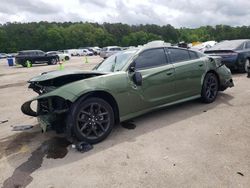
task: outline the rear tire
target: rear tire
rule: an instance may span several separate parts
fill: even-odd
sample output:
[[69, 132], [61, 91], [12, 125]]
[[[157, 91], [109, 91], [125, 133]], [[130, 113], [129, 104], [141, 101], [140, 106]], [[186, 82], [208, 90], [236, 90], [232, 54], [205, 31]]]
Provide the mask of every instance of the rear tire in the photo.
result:
[[202, 87], [201, 96], [201, 100], [205, 103], [212, 103], [216, 98], [218, 93], [219, 87], [219, 82], [217, 76], [213, 73], [207, 73], [204, 79]]
[[114, 121], [114, 113], [112, 108], [109, 103], [102, 99], [93, 97], [94, 98], [81, 99], [72, 106], [72, 109], [69, 114], [71, 120], [72, 121], [67, 123], [72, 123], [72, 128], [75, 135], [79, 141], [84, 141], [93, 144], [100, 142], [106, 138], [111, 132], [113, 128], [115, 122]]
[[69, 56], [65, 56], [65, 60], [68, 61], [70, 59]]
[[56, 65], [58, 61], [58, 60], [54, 58], [50, 60], [48, 64], [49, 65]]

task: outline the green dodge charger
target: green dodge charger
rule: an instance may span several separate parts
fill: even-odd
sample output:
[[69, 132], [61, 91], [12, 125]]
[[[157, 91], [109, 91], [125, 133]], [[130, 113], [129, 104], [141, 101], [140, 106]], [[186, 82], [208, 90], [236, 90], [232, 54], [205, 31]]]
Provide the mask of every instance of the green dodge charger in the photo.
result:
[[[221, 57], [210, 57], [195, 51], [170, 46], [162, 41], [154, 41], [141, 47], [119, 52], [111, 56], [99, 64], [91, 71], [70, 70], [46, 72], [28, 81], [31, 84], [28, 86], [40, 95], [24, 103], [21, 108], [22, 112], [28, 115], [37, 117], [43, 131], [50, 129], [66, 133], [67, 138], [74, 140], [85, 141], [93, 144], [101, 141], [109, 135], [115, 125], [151, 111], [171, 105], [198, 98], [205, 103], [212, 103], [216, 98], [218, 92], [234, 86], [231, 73], [227, 67], [221, 63]], [[37, 100], [37, 109], [33, 111], [31, 103]]]

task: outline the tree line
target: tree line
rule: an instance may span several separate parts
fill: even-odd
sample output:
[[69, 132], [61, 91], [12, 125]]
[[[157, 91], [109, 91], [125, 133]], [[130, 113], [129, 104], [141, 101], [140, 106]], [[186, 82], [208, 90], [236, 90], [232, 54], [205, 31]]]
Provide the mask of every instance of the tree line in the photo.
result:
[[46, 51], [53, 50], [59, 50], [83, 47], [97, 46], [102, 47], [110, 45], [129, 46], [135, 46], [143, 44], [153, 40], [163, 40], [172, 43], [177, 43], [181, 41], [190, 42], [197, 41], [201, 42], [211, 40], [222, 41], [220, 40], [241, 39], [250, 38], [250, 26], [231, 27], [227, 25], [205, 26], [197, 28], [175, 28], [169, 24], [167, 25], [161, 26], [153, 24], [139, 25], [130, 25], [119, 23], [106, 23], [100, 24], [96, 23], [80, 22], [75, 23], [71, 22], [58, 23], [54, 22], [32, 22], [30, 23], [8, 23], [0, 25], [0, 52], [16, 52], [20, 50], [39, 49]]

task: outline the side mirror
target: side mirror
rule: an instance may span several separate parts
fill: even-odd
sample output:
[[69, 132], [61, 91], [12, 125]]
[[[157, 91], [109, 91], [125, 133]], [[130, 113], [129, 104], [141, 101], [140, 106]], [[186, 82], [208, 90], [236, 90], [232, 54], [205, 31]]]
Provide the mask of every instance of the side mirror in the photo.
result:
[[135, 72], [134, 76], [133, 74], [133, 79], [134, 83], [138, 86], [141, 86], [142, 84], [142, 76], [140, 72]]
[[135, 72], [135, 61], [134, 61], [130, 64], [129, 68], [129, 72]]

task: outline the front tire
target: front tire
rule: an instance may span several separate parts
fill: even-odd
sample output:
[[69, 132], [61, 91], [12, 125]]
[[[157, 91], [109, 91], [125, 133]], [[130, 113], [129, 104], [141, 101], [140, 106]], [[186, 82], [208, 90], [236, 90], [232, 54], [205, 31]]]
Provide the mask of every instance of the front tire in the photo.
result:
[[78, 140], [87, 142], [93, 144], [100, 142], [106, 138], [109, 135], [113, 128], [114, 124], [114, 113], [112, 108], [109, 103], [102, 99], [92, 97], [94, 98], [89, 98], [85, 100], [79, 101], [73, 106], [72, 114], [68, 114], [73, 116], [72, 117], [72, 121], [73, 131], [75, 134]]
[[248, 72], [248, 67], [250, 67], [250, 63], [249, 59], [246, 59], [244, 66], [245, 73], [246, 72]]
[[212, 103], [216, 98], [218, 93], [219, 87], [219, 82], [217, 76], [213, 73], [207, 73], [204, 79], [201, 94], [201, 98], [204, 103]]

